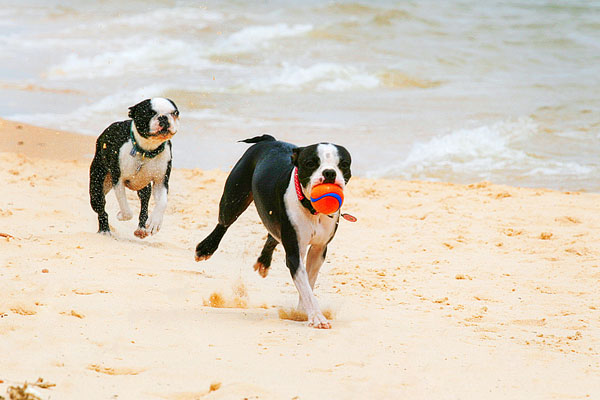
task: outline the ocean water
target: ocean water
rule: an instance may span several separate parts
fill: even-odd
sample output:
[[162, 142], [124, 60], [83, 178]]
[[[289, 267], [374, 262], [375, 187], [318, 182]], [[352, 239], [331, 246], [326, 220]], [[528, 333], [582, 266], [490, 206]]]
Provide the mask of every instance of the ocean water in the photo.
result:
[[236, 141], [267, 132], [280, 139], [303, 145], [324, 141], [345, 145], [353, 154], [353, 173], [360, 176], [436, 180], [466, 183], [488, 180], [512, 185], [573, 190], [600, 191], [600, 1], [480, 1], [474, 0], [424, 1], [274, 1], [108, 0], [99, 1], [71, 0], [0, 0], [0, 117], [97, 136], [110, 122], [126, 119], [128, 107], [148, 97], [165, 96], [175, 100], [181, 111], [181, 130], [174, 139], [175, 166], [229, 169], [247, 147]]

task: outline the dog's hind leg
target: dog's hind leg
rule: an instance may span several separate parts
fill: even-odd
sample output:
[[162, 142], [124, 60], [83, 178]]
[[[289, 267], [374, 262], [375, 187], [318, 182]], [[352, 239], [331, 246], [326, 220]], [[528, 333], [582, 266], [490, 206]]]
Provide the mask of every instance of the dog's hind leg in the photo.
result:
[[269, 233], [268, 236], [260, 255], [257, 260], [254, 266], [254, 270], [258, 272], [263, 278], [266, 278], [271, 264], [273, 251], [278, 244], [278, 241]]
[[252, 180], [253, 168], [250, 164], [255, 161], [250, 158], [242, 158], [238, 162], [229, 175], [225, 184], [224, 191], [219, 204], [219, 216], [218, 223], [212, 232], [201, 242], [196, 246], [195, 259], [197, 261], [205, 260], [211, 257], [217, 249], [219, 244], [227, 230], [247, 208], [253, 200], [251, 184]]
[[221, 224], [217, 224], [213, 231], [201, 242], [196, 246], [195, 257], [195, 261], [200, 261], [209, 259], [214, 253], [217, 249], [220, 242], [227, 230], [227, 228]]
[[105, 206], [106, 202], [105, 197], [105, 178], [107, 177], [108, 171], [97, 154], [94, 158], [90, 167], [90, 176], [89, 187], [90, 201], [92, 208], [98, 215], [99, 228], [98, 233], [109, 233], [110, 231], [108, 220], [108, 215], [105, 210]]

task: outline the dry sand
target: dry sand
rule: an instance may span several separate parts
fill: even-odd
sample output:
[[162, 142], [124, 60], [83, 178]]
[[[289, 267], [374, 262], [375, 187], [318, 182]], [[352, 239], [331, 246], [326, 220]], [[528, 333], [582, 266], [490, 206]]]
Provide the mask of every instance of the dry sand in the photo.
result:
[[[116, 221], [117, 204], [112, 192], [108, 197], [108, 209], [114, 237], [98, 236], [96, 217], [88, 204], [88, 157], [93, 151], [93, 138], [1, 121], [0, 132], [0, 396], [9, 386], [42, 379], [57, 386], [36, 389], [43, 399], [332, 399], [571, 399], [600, 398], [600, 195], [517, 188], [484, 183], [465, 185], [352, 178], [346, 194], [345, 211], [358, 216], [358, 223], [342, 221], [315, 289], [323, 308], [333, 313], [332, 330], [315, 330], [300, 322], [279, 319], [297, 303], [297, 294], [278, 248], [269, 277], [262, 279], [252, 268], [266, 234], [252, 206], [228, 232], [218, 252], [209, 261], [194, 263], [193, 248], [213, 227], [226, 172], [174, 169], [164, 228], [159, 234], [141, 241], [133, 236], [135, 221]], [[140, 209], [135, 194], [128, 193], [133, 210]]]

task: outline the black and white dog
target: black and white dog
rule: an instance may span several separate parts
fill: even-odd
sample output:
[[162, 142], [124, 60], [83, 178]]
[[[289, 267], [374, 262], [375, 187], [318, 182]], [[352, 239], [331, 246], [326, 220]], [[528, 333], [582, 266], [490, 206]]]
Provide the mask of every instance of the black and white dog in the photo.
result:
[[196, 248], [195, 261], [208, 259], [216, 250], [226, 231], [254, 200], [259, 215], [268, 232], [267, 240], [254, 267], [265, 278], [270, 266], [273, 252], [279, 241], [283, 244], [286, 255], [286, 263], [299, 294], [299, 307], [307, 312], [309, 325], [319, 328], [331, 328], [330, 324], [319, 308], [313, 289], [319, 271], [325, 259], [328, 244], [335, 235], [340, 215], [339, 211], [331, 215], [320, 214], [315, 211], [309, 200], [313, 186], [323, 183], [335, 183], [343, 189], [351, 177], [351, 156], [344, 147], [327, 143], [323, 143], [302, 147], [279, 141], [268, 134], [242, 141], [255, 144], [249, 148], [233, 168], [226, 181], [219, 208], [219, 218], [217, 226]]
[[[124, 221], [133, 217], [126, 198], [125, 187], [137, 192], [141, 202], [138, 228], [134, 233], [138, 238], [143, 238], [160, 230], [167, 203], [168, 183], [171, 170], [172, 153], [170, 140], [179, 128], [179, 111], [173, 101], [165, 98], [154, 98], [145, 100], [129, 108], [129, 116], [131, 120], [116, 122], [107, 127], [96, 141], [95, 155], [91, 164], [89, 190], [91, 206], [98, 215], [99, 233], [110, 233], [107, 214], [105, 210], [105, 196], [113, 188], [120, 208], [117, 219]], [[156, 205], [148, 221], [148, 204], [152, 192]]]

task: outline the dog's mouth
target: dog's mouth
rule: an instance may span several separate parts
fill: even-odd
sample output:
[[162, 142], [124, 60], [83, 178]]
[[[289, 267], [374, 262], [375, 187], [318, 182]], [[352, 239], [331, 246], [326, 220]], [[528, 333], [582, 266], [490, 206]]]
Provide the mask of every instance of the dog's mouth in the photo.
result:
[[344, 190], [345, 186], [345, 185], [341, 183], [337, 179], [331, 180], [323, 179], [319, 179], [314, 182], [311, 183], [307, 189], [312, 190], [314, 187], [325, 184], [329, 184], [337, 186], [342, 190]]
[[170, 128], [162, 128], [162, 129], [150, 134], [149, 138], [155, 139], [166, 140], [170, 139], [174, 136], [176, 132], [173, 132], [168, 129]]
[[335, 181], [334, 181], [322, 180], [324, 181], [317, 182], [312, 185], [312, 188], [315, 188], [314, 187], [326, 184], [334, 185], [338, 187], [343, 190], [344, 188], [343, 186]]

